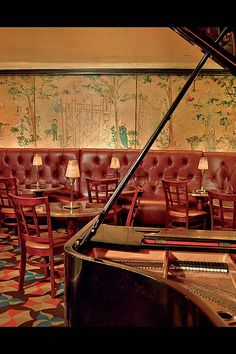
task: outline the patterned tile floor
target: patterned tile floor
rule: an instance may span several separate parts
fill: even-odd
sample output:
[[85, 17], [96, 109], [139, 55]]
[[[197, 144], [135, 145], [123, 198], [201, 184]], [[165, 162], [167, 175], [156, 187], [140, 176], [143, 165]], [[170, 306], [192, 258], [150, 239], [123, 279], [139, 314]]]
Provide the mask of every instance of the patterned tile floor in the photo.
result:
[[64, 327], [64, 309], [63, 302], [64, 286], [60, 279], [58, 279], [59, 287], [56, 299], [52, 299], [50, 295], [50, 285], [49, 281], [43, 279], [43, 275], [38, 273], [32, 266], [27, 266], [27, 272], [25, 278], [25, 284], [23, 293], [18, 291], [19, 264], [20, 254], [18, 244], [18, 237], [3, 229], [0, 235], [0, 327]]

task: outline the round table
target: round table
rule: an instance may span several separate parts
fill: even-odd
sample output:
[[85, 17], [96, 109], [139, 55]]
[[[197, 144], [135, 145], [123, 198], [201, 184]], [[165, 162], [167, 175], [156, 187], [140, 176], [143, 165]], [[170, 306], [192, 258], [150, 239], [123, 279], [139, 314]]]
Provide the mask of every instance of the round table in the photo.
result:
[[42, 183], [36, 184], [38, 183], [33, 183], [31, 184], [19, 185], [18, 187], [22, 192], [27, 191], [29, 191], [35, 193], [36, 197], [38, 197], [42, 196], [44, 192], [48, 191], [57, 190], [64, 188], [64, 185], [56, 183]]
[[66, 203], [67, 202], [51, 202], [53, 203], [49, 203], [50, 207], [50, 213], [51, 217], [58, 218], [66, 218], [68, 221], [68, 232], [69, 236], [72, 236], [76, 233], [77, 229], [77, 223], [79, 219], [86, 219], [90, 220], [91, 219], [97, 215], [103, 210], [102, 205], [97, 205], [97, 206], [93, 204], [85, 202], [73, 202], [73, 209], [70, 209], [70, 202]]
[[208, 193], [206, 192], [200, 192], [194, 191], [196, 192], [191, 192], [190, 195], [197, 198], [197, 209], [199, 210], [203, 210], [203, 204], [206, 199], [207, 201], [208, 195]]

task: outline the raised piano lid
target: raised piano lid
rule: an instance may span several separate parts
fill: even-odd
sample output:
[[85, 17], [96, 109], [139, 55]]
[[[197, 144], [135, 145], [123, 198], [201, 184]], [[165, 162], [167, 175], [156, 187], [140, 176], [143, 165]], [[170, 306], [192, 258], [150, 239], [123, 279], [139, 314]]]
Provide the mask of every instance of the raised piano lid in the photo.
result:
[[230, 26], [228, 32], [221, 41], [217, 45], [215, 42], [216, 38], [222, 30], [222, 27], [172, 27], [173, 30], [181, 36], [192, 44], [196, 45], [205, 53], [210, 53], [210, 57], [216, 62], [236, 77], [236, 27]]

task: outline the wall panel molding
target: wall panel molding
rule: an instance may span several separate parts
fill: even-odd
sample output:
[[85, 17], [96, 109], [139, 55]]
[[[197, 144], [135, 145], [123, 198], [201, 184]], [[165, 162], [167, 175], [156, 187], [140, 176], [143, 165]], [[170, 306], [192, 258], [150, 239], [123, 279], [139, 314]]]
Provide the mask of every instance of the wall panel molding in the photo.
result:
[[[152, 68], [148, 69], [144, 68], [138, 69], [91, 69], [86, 69], [22, 69], [16, 70], [10, 69], [0, 70], [0, 75], [135, 75], [156, 74], [171, 75], [169, 74], [176, 75], [190, 75], [194, 69], [172, 69], [174, 68], [168, 69], [154, 69]], [[198, 76], [205, 75], [231, 75], [229, 72], [223, 69], [202, 69]]]

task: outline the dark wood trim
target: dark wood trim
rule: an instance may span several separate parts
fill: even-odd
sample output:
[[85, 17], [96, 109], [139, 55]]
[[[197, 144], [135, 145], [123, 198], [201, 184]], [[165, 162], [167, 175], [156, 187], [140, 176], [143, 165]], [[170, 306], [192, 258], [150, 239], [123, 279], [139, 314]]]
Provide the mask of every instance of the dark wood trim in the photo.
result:
[[[143, 68], [139, 69], [16, 69], [6, 69], [4, 70], [0, 69], [0, 75], [53, 75], [113, 75], [140, 75], [153, 74], [151, 75], [160, 74], [167, 74], [172, 75], [187, 76], [191, 75], [194, 69], [164, 69]], [[198, 75], [231, 75], [227, 70], [221, 69], [203, 69]]]

